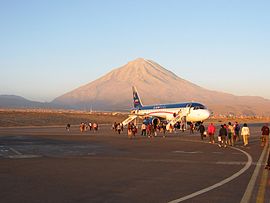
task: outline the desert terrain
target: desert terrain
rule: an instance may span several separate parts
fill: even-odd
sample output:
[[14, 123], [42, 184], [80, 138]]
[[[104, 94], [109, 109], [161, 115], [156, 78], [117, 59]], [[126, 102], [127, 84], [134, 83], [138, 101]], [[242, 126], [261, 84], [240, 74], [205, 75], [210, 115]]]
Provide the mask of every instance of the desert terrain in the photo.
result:
[[28, 126], [43, 126], [62, 125], [66, 125], [68, 122], [72, 125], [78, 125], [82, 122], [94, 122], [102, 124], [110, 124], [116, 122], [120, 122], [124, 120], [127, 116], [127, 114], [120, 113], [104, 112], [96, 112], [94, 113], [78, 111], [56, 110], [48, 110], [36, 109], [38, 110], [30, 109], [9, 109], [0, 110], [0, 127]]
[[[81, 111], [59, 110], [33, 109], [0, 109], [0, 127], [30, 126], [62, 126], [68, 123], [72, 125], [78, 125], [82, 122], [96, 122], [100, 124], [112, 124], [115, 122], [120, 122], [124, 120], [128, 117], [128, 113], [118, 112], [87, 112]], [[205, 121], [206, 124], [211, 122], [216, 123], [223, 123], [234, 122], [236, 121], [240, 123], [261, 123], [270, 122], [270, 117], [251, 117], [211, 117]]]

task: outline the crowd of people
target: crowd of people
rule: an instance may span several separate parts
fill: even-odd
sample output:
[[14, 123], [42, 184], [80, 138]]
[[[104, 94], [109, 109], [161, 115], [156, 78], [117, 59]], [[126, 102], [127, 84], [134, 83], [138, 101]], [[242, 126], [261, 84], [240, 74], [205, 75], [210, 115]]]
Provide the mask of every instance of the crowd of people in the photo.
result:
[[91, 131], [93, 130], [94, 132], [98, 130], [98, 125], [97, 123], [93, 123], [89, 122], [90, 123], [85, 122], [81, 122], [80, 125], [80, 132], [82, 133], [88, 131], [88, 128], [90, 132]]
[[[247, 147], [249, 144], [249, 139], [251, 132], [246, 122], [241, 128], [238, 122], [233, 123], [229, 122], [226, 124], [222, 124], [218, 130], [216, 126], [212, 122], [206, 128], [202, 123], [199, 125], [195, 125], [192, 123], [189, 124], [190, 134], [193, 134], [195, 130], [199, 131], [201, 140], [209, 138], [209, 143], [214, 144], [217, 142], [217, 144], [220, 148], [222, 147], [226, 148], [228, 146], [235, 146], [235, 144], [241, 145], [241, 140], [243, 144], [242, 147]], [[184, 132], [186, 129], [187, 124], [177, 123], [173, 126], [171, 125], [167, 131], [166, 127], [166, 123], [159, 122], [161, 123], [155, 125], [151, 123], [141, 123], [141, 136], [147, 137], [149, 138], [156, 137], [158, 132], [162, 133], [163, 137], [166, 137], [166, 132], [176, 132], [177, 129]], [[261, 129], [261, 146], [263, 147], [268, 146], [269, 140], [269, 129], [268, 124], [264, 124]], [[81, 122], [79, 127], [81, 133], [88, 131], [98, 131], [98, 124], [89, 122]], [[130, 139], [134, 138], [138, 132], [138, 128], [133, 122], [129, 122], [127, 128], [127, 134]], [[112, 129], [117, 133], [120, 134], [124, 132], [124, 127], [122, 123], [116, 123], [116, 122], [112, 125]], [[265, 169], [270, 170], [270, 152], [269, 154], [267, 163]], [[70, 132], [71, 125], [68, 123], [66, 126], [66, 131]], [[217, 139], [215, 135], [217, 131]]]
[[[79, 129], [81, 133], [88, 131], [92, 131], [93, 130], [94, 132], [98, 130], [98, 125], [97, 123], [93, 123], [89, 122], [90, 123], [85, 122], [81, 122], [79, 126]], [[69, 123], [67, 123], [66, 127], [66, 131], [69, 132], [70, 132], [71, 124]]]

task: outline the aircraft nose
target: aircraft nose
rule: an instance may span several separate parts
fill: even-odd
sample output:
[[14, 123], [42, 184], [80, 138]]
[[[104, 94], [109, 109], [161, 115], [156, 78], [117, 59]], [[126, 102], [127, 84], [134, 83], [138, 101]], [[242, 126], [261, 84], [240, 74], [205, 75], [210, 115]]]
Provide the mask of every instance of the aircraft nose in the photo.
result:
[[212, 113], [208, 110], [205, 111], [205, 116], [206, 118], [205, 119], [209, 118], [211, 114]]
[[203, 120], [205, 120], [209, 118], [211, 114], [212, 113], [208, 110], [206, 109], [204, 110], [203, 110], [202, 114]]

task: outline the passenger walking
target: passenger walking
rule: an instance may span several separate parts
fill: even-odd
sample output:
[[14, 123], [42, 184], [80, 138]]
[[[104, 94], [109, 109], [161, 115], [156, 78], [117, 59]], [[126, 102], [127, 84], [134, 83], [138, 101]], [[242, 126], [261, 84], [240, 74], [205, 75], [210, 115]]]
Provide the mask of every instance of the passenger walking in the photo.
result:
[[165, 137], [166, 131], [166, 124], [164, 123], [162, 123], [163, 137]]
[[69, 133], [71, 125], [68, 123], [66, 126], [66, 131], [68, 131]]
[[235, 140], [234, 139], [235, 142], [240, 140], [240, 126], [237, 121], [236, 123], [235, 121], [234, 128], [234, 133], [235, 133], [234, 138]]
[[263, 147], [268, 145], [269, 135], [269, 129], [268, 124], [265, 124], [261, 129], [262, 133], [261, 140], [261, 146]]
[[90, 121], [88, 125], [89, 127], [90, 132], [92, 129], [92, 123]]
[[215, 127], [212, 122], [208, 127], [208, 131], [207, 129], [209, 137], [209, 143], [215, 144], [213, 143], [215, 143], [214, 138], [214, 136], [216, 129]]
[[232, 122], [229, 122], [227, 127], [228, 133], [228, 143], [230, 146], [234, 146], [234, 137], [235, 131], [234, 133], [234, 128], [231, 123]]
[[127, 131], [128, 135], [128, 138], [131, 139], [132, 139], [132, 131], [131, 124], [129, 122]]
[[181, 129], [183, 133], [185, 130], [185, 123], [181, 121]]
[[244, 147], [245, 146], [249, 145], [248, 144], [248, 140], [250, 135], [250, 131], [249, 128], [248, 128], [246, 123], [245, 122], [241, 130], [241, 135], [243, 138]]
[[205, 128], [203, 124], [200, 124], [199, 128], [198, 129], [200, 133], [201, 137], [201, 140], [203, 140], [205, 131]]
[[93, 128], [94, 132], [98, 130], [98, 124], [97, 123], [93, 123]]
[[192, 122], [190, 124], [190, 134], [194, 134], [194, 126]]
[[152, 137], [151, 136], [151, 131], [152, 125], [149, 123], [147, 126], [147, 130], [146, 128], [148, 138]]
[[155, 138], [157, 135], [157, 134], [156, 130], [155, 125], [152, 125], [151, 129], [151, 133]]
[[142, 122], [141, 129], [141, 136], [146, 136], [146, 125], [143, 123]]
[[82, 121], [80, 124], [80, 132], [82, 133], [84, 130], [84, 123]]
[[219, 137], [218, 135], [219, 139], [218, 137], [219, 142], [218, 146], [220, 147], [224, 146], [222, 147], [227, 147], [227, 133], [226, 124], [222, 125], [221, 124], [221, 129], [219, 131]]
[[119, 135], [121, 131], [121, 126], [119, 122], [116, 128], [117, 128], [117, 131]]
[[266, 169], [270, 170], [270, 150], [269, 153], [267, 163], [265, 169]]
[[132, 122], [131, 128], [132, 132], [132, 135], [134, 138], [137, 132], [137, 128], [135, 124], [133, 123]]
[[113, 127], [114, 131], [117, 132], [117, 124], [118, 123], [114, 122]]
[[169, 132], [172, 133], [173, 131], [173, 127], [171, 123], [169, 126]]

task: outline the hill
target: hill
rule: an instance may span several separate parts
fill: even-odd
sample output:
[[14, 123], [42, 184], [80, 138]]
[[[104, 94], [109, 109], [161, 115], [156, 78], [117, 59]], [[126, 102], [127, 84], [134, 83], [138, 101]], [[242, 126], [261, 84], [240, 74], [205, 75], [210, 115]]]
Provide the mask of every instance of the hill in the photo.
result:
[[63, 105], [78, 109], [92, 108], [95, 110], [110, 110], [108, 111], [125, 110], [130, 109], [132, 104], [132, 95], [131, 88], [134, 84], [137, 88], [144, 104], [170, 103], [177, 102], [196, 101], [204, 103], [211, 110], [217, 115], [220, 114], [247, 115], [249, 116], [256, 115], [270, 116], [270, 101], [261, 97], [245, 96], [237, 96], [227, 93], [209, 90], [192, 83], [176, 75], [153, 61], [139, 58], [119, 68], [117, 68], [100, 78], [63, 95], [55, 99], [51, 104]]

